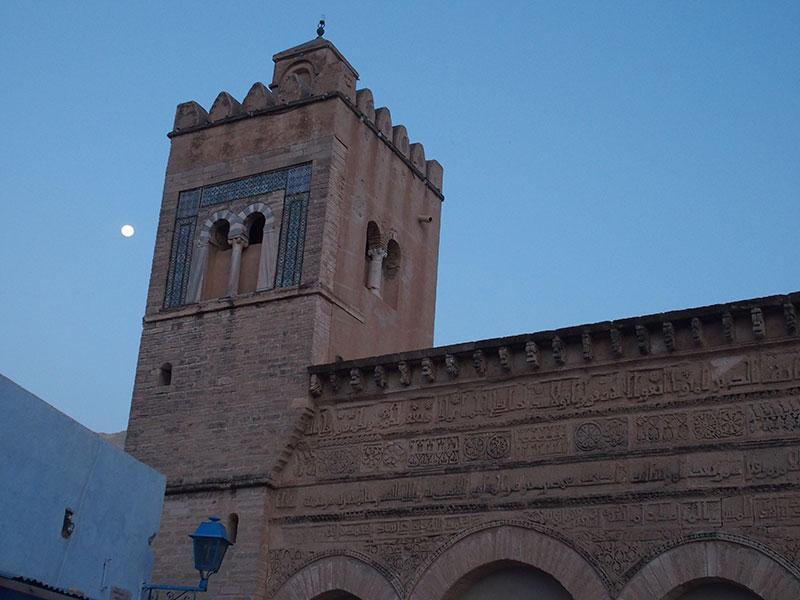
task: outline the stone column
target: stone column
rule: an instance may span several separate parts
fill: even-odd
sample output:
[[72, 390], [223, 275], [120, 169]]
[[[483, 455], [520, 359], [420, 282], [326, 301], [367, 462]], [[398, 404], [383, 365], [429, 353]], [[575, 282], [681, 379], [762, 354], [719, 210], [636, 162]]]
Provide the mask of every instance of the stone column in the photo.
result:
[[382, 262], [387, 255], [387, 250], [382, 247], [376, 247], [368, 250], [367, 254], [370, 260], [368, 270], [367, 288], [376, 296], [381, 297]]
[[238, 291], [241, 267], [242, 250], [247, 246], [247, 239], [243, 236], [237, 236], [228, 240], [232, 247], [228, 282], [227, 287], [227, 296], [234, 297], [238, 295]]
[[191, 265], [188, 287], [186, 298], [186, 303], [195, 303], [201, 300], [204, 277], [207, 267], [209, 242], [205, 239], [202, 239], [197, 242]]

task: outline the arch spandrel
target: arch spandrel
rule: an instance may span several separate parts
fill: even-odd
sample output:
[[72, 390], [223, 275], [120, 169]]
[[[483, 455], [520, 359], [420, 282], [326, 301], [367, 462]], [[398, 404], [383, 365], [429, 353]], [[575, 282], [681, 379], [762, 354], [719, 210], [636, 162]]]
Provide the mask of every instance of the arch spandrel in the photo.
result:
[[664, 550], [639, 569], [626, 584], [618, 596], [619, 600], [640, 600], [647, 597], [656, 600], [673, 600], [680, 597], [687, 585], [697, 581], [718, 580], [734, 583], [767, 600], [797, 600], [800, 596], [800, 576], [778, 557], [756, 542], [751, 542], [739, 536], [726, 536], [718, 535], [713, 538], [688, 541]]
[[575, 600], [610, 600], [610, 596], [603, 579], [594, 566], [585, 557], [562, 541], [539, 531], [515, 524], [494, 524], [456, 538], [439, 550], [429, 562], [422, 566], [410, 588], [409, 600], [428, 600], [444, 598], [464, 577], [488, 564], [510, 562], [533, 567], [551, 576], [567, 590]]
[[336, 592], [342, 595], [348, 594], [362, 600], [401, 600], [402, 597], [389, 580], [372, 565], [360, 558], [348, 555], [324, 556], [311, 561], [292, 575], [278, 590], [272, 597], [273, 600], [315, 600], [328, 597]]

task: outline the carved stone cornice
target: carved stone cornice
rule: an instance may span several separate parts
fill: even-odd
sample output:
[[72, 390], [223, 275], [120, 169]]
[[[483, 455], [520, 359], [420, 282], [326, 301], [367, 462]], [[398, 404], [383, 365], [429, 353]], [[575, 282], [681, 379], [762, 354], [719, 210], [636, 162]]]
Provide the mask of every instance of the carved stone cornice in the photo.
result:
[[[572, 327], [347, 361], [309, 367], [309, 375], [316, 375], [309, 387], [321, 402], [343, 402], [411, 389], [449, 385], [488, 378], [494, 380], [538, 373], [559, 372], [588, 366], [613, 365], [637, 361], [676, 360], [682, 356], [757, 346], [790, 339], [798, 333], [795, 305], [800, 301], [800, 291], [788, 294]], [[364, 381], [364, 385], [333, 388], [327, 382], [334, 380], [349, 380], [353, 368], [372, 373], [380, 366], [385, 376], [376, 381]], [[448, 373], [449, 377], [435, 377], [438, 369]], [[458, 369], [459, 364], [473, 364], [473, 369]]]

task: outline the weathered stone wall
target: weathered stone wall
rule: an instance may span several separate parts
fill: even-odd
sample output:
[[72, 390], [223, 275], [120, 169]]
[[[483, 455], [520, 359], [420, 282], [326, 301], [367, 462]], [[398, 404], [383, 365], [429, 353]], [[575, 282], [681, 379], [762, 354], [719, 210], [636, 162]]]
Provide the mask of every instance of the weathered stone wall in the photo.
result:
[[[329, 365], [309, 369], [317, 408], [284, 471], [270, 508], [269, 592], [285, 598], [314, 566], [341, 555], [360, 561], [363, 570], [380, 573], [397, 597], [437, 600], [473, 569], [508, 559], [529, 564], [553, 575], [575, 599], [619, 598], [660, 599], [693, 581], [717, 575], [741, 583], [766, 598], [792, 600], [800, 589], [800, 349], [793, 297], [774, 297], [754, 301]], [[658, 584], [645, 576], [656, 571]]]

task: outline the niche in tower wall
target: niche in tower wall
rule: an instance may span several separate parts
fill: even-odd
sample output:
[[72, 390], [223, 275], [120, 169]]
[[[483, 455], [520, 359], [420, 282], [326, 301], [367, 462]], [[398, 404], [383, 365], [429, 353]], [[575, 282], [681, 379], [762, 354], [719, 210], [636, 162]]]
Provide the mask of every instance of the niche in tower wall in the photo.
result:
[[312, 170], [311, 163], [262, 173], [239, 179], [180, 192], [173, 236], [164, 304], [164, 308], [175, 308], [187, 303], [187, 294], [194, 242], [199, 232], [198, 213], [201, 208], [232, 202], [244, 198], [284, 190], [284, 216], [280, 228], [281, 234], [275, 287], [286, 287], [298, 285], [301, 277], [302, 255], [304, 247], [308, 202]]

